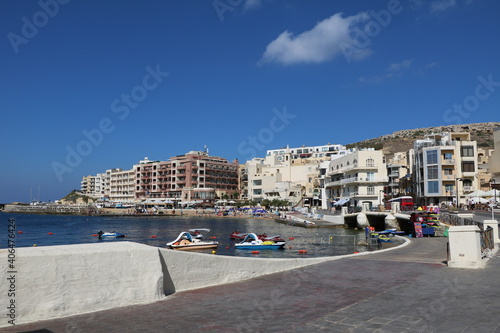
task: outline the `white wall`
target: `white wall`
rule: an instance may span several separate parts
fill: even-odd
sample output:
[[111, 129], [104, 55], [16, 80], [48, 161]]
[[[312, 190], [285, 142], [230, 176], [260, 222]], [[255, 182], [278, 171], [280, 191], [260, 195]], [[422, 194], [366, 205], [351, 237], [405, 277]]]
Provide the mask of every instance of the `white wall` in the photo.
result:
[[260, 258], [252, 258], [212, 255], [191, 252], [175, 251], [167, 249], [160, 249], [163, 264], [166, 269], [164, 290], [166, 294], [187, 290], [211, 286], [240, 281], [264, 275], [288, 270], [331, 260], [339, 259], [342, 257], [329, 257], [302, 259], [280, 259], [272, 258], [268, 259]]
[[[16, 248], [15, 267], [15, 297], [8, 297], [9, 283], [5, 283], [9, 273], [6, 249], [0, 250], [0, 266], [2, 281], [0, 285], [0, 305], [4, 309], [14, 298], [16, 306], [16, 324], [42, 320], [90, 312], [122, 306], [154, 301], [163, 297], [163, 275], [157, 248], [130, 242], [115, 242], [108, 243]], [[3, 314], [0, 321], [0, 327], [9, 325]]]
[[[16, 248], [16, 279], [15, 284], [16, 324], [25, 323], [91, 312], [117, 307], [156, 301], [175, 292], [235, 282], [323, 262], [340, 259], [347, 256], [324, 257], [303, 259], [299, 258], [281, 259], [247, 258], [204, 254], [169, 250], [131, 242], [112, 242], [108, 243], [69, 245], [26, 248]], [[0, 285], [0, 306], [5, 308], [10, 302], [8, 295], [9, 283], [5, 283], [9, 274], [7, 249], [0, 249], [0, 266], [2, 283]], [[10, 326], [6, 317], [2, 316], [0, 327]], [[370, 251], [354, 255], [369, 255]]]

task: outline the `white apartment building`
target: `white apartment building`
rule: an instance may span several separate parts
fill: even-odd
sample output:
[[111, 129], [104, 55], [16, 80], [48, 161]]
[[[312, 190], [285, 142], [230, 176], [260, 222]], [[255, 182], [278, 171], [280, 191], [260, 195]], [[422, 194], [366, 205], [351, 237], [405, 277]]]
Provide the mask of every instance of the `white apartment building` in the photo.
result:
[[247, 162], [242, 172], [242, 178], [245, 182], [247, 192], [242, 195], [247, 196], [249, 200], [254, 200], [259, 202], [265, 199], [271, 200], [275, 198], [288, 200], [292, 206], [298, 205], [305, 206], [320, 206], [322, 196], [320, 186], [320, 164], [341, 153], [344, 146], [340, 145], [330, 145], [295, 148], [285, 148], [267, 151], [266, 158], [255, 158]]
[[384, 162], [383, 152], [369, 148], [366, 149], [347, 151], [345, 155], [336, 158], [331, 161], [326, 172], [325, 188], [326, 204], [327, 208], [331, 208], [334, 202], [349, 202], [349, 206], [360, 206], [365, 202], [371, 207], [381, 204], [384, 187], [388, 181], [386, 164]]
[[411, 169], [407, 152], [396, 152], [391, 159], [386, 162], [387, 166], [388, 182], [384, 190], [385, 194], [390, 198], [392, 198], [403, 195], [409, 195], [408, 191], [409, 189], [405, 186], [403, 181], [405, 177], [411, 175]]
[[493, 179], [492, 186], [496, 189], [500, 189], [500, 127], [497, 127], [494, 131], [494, 146], [495, 150], [493, 152], [489, 161], [489, 172], [492, 176], [492, 181]]
[[109, 195], [109, 200], [115, 202], [133, 202], [135, 199], [135, 174], [134, 169], [127, 170], [117, 169], [113, 169], [106, 171], [109, 172], [109, 182], [110, 186]]
[[466, 202], [465, 195], [479, 189], [477, 154], [477, 146], [476, 141], [471, 141], [470, 137], [470, 133], [462, 132], [456, 133], [444, 133], [427, 135], [424, 140], [417, 140], [414, 144], [414, 193], [417, 204], [435, 204], [448, 203], [452, 202], [462, 204]]
[[268, 150], [266, 156], [277, 155], [279, 160], [286, 154], [291, 154], [291, 158], [294, 160], [298, 159], [311, 158], [321, 158], [325, 159], [333, 155], [336, 155], [341, 151], [346, 149], [345, 146], [338, 144], [328, 144], [321, 146], [304, 146], [296, 148], [289, 148], [289, 146], [278, 149], [272, 150]]
[[104, 187], [103, 180], [99, 174], [95, 176], [91, 175], [85, 176], [82, 178], [81, 185], [81, 192], [91, 197], [96, 198], [102, 198], [104, 194]]

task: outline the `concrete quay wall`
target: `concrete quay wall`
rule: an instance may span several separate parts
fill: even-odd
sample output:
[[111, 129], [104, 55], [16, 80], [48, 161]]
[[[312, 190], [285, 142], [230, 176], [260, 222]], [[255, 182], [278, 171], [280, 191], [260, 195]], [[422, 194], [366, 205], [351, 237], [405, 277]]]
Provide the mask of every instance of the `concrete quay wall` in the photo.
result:
[[8, 262], [8, 249], [0, 249], [0, 269], [2, 273], [2, 282], [0, 286], [0, 305], [3, 309], [0, 327], [7, 326], [12, 317], [6, 317], [4, 313], [13, 311], [5, 309], [11, 304], [15, 304], [14, 318], [16, 324], [24, 323], [96, 311], [115, 307], [154, 301], [163, 297], [163, 274], [158, 255], [158, 250], [145, 245], [129, 242], [118, 242], [111, 244], [86, 244], [23, 248], [15, 248], [15, 261]]
[[3, 309], [0, 327], [10, 326], [9, 319], [4, 314], [11, 311], [6, 309], [13, 301], [15, 305], [14, 315], [15, 323], [19, 324], [98, 311], [123, 306], [153, 302], [175, 292], [240, 281], [264, 275], [288, 270], [340, 258], [332, 257], [301, 259], [270, 259], [234, 257], [185, 252], [157, 248], [137, 243], [121, 241], [101, 244], [85, 244], [37, 247], [15, 248], [14, 268], [9, 267], [8, 249], [0, 249], [0, 266], [2, 283], [0, 285], [0, 305]]

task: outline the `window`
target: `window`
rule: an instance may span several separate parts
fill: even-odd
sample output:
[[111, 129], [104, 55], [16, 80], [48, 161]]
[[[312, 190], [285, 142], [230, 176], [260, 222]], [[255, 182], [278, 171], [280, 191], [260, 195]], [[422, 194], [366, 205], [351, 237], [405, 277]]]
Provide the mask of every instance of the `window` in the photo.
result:
[[444, 175], [453, 175], [453, 169], [452, 169], [446, 168], [448, 169], [444, 169]]
[[366, 160], [366, 166], [370, 167], [374, 167], [374, 160], [370, 158]]
[[453, 158], [453, 154], [451, 153], [445, 153], [443, 154], [444, 160], [452, 160]]
[[428, 181], [427, 184], [427, 189], [428, 193], [439, 193], [439, 182], [437, 181]]
[[461, 156], [464, 157], [474, 157], [474, 147], [472, 146], [462, 146], [461, 149]]
[[465, 161], [463, 162], [462, 163], [462, 172], [475, 172], [474, 161]]
[[439, 179], [438, 172], [438, 167], [437, 165], [435, 166], [428, 166], [427, 169], [427, 179], [431, 180], [438, 179]]
[[448, 192], [453, 192], [454, 190], [454, 184], [445, 184], [445, 191]]
[[426, 152], [427, 162], [427, 164], [437, 164], [437, 150], [431, 150]]
[[367, 172], [367, 179], [365, 180], [370, 181], [374, 181], [374, 172]]
[[374, 186], [368, 186], [367, 189], [367, 195], [374, 195], [375, 193], [375, 191]]
[[472, 186], [472, 180], [468, 179], [464, 179], [463, 182], [464, 187], [467, 186]]

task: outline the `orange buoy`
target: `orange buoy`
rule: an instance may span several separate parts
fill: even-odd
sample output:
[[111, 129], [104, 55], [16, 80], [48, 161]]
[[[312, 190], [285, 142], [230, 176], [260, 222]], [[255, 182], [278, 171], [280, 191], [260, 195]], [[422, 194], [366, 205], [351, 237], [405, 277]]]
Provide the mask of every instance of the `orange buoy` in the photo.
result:
[[48, 235], [53, 235], [53, 232], [48, 232]]
[[290, 237], [287, 239], [291, 240], [294, 240], [294, 237]]
[[24, 232], [22, 231], [18, 231], [18, 234], [22, 234]]
[[213, 236], [209, 238], [213, 239], [216, 239], [218, 237], [215, 236]]
[[287, 248], [292, 249], [292, 247], [290, 246]]
[[298, 250], [298, 253], [302, 254], [306, 254], [307, 252], [307, 250]]
[[93, 237], [97, 237], [99, 235], [97, 234], [92, 234]]
[[156, 235], [152, 235], [151, 238], [157, 238], [157, 236]]
[[228, 249], [230, 248], [226, 246], [226, 249]]
[[252, 254], [258, 254], [261, 252], [257, 251], [251, 251]]
[[359, 252], [358, 251], [354, 251], [354, 254], [358, 254]]

